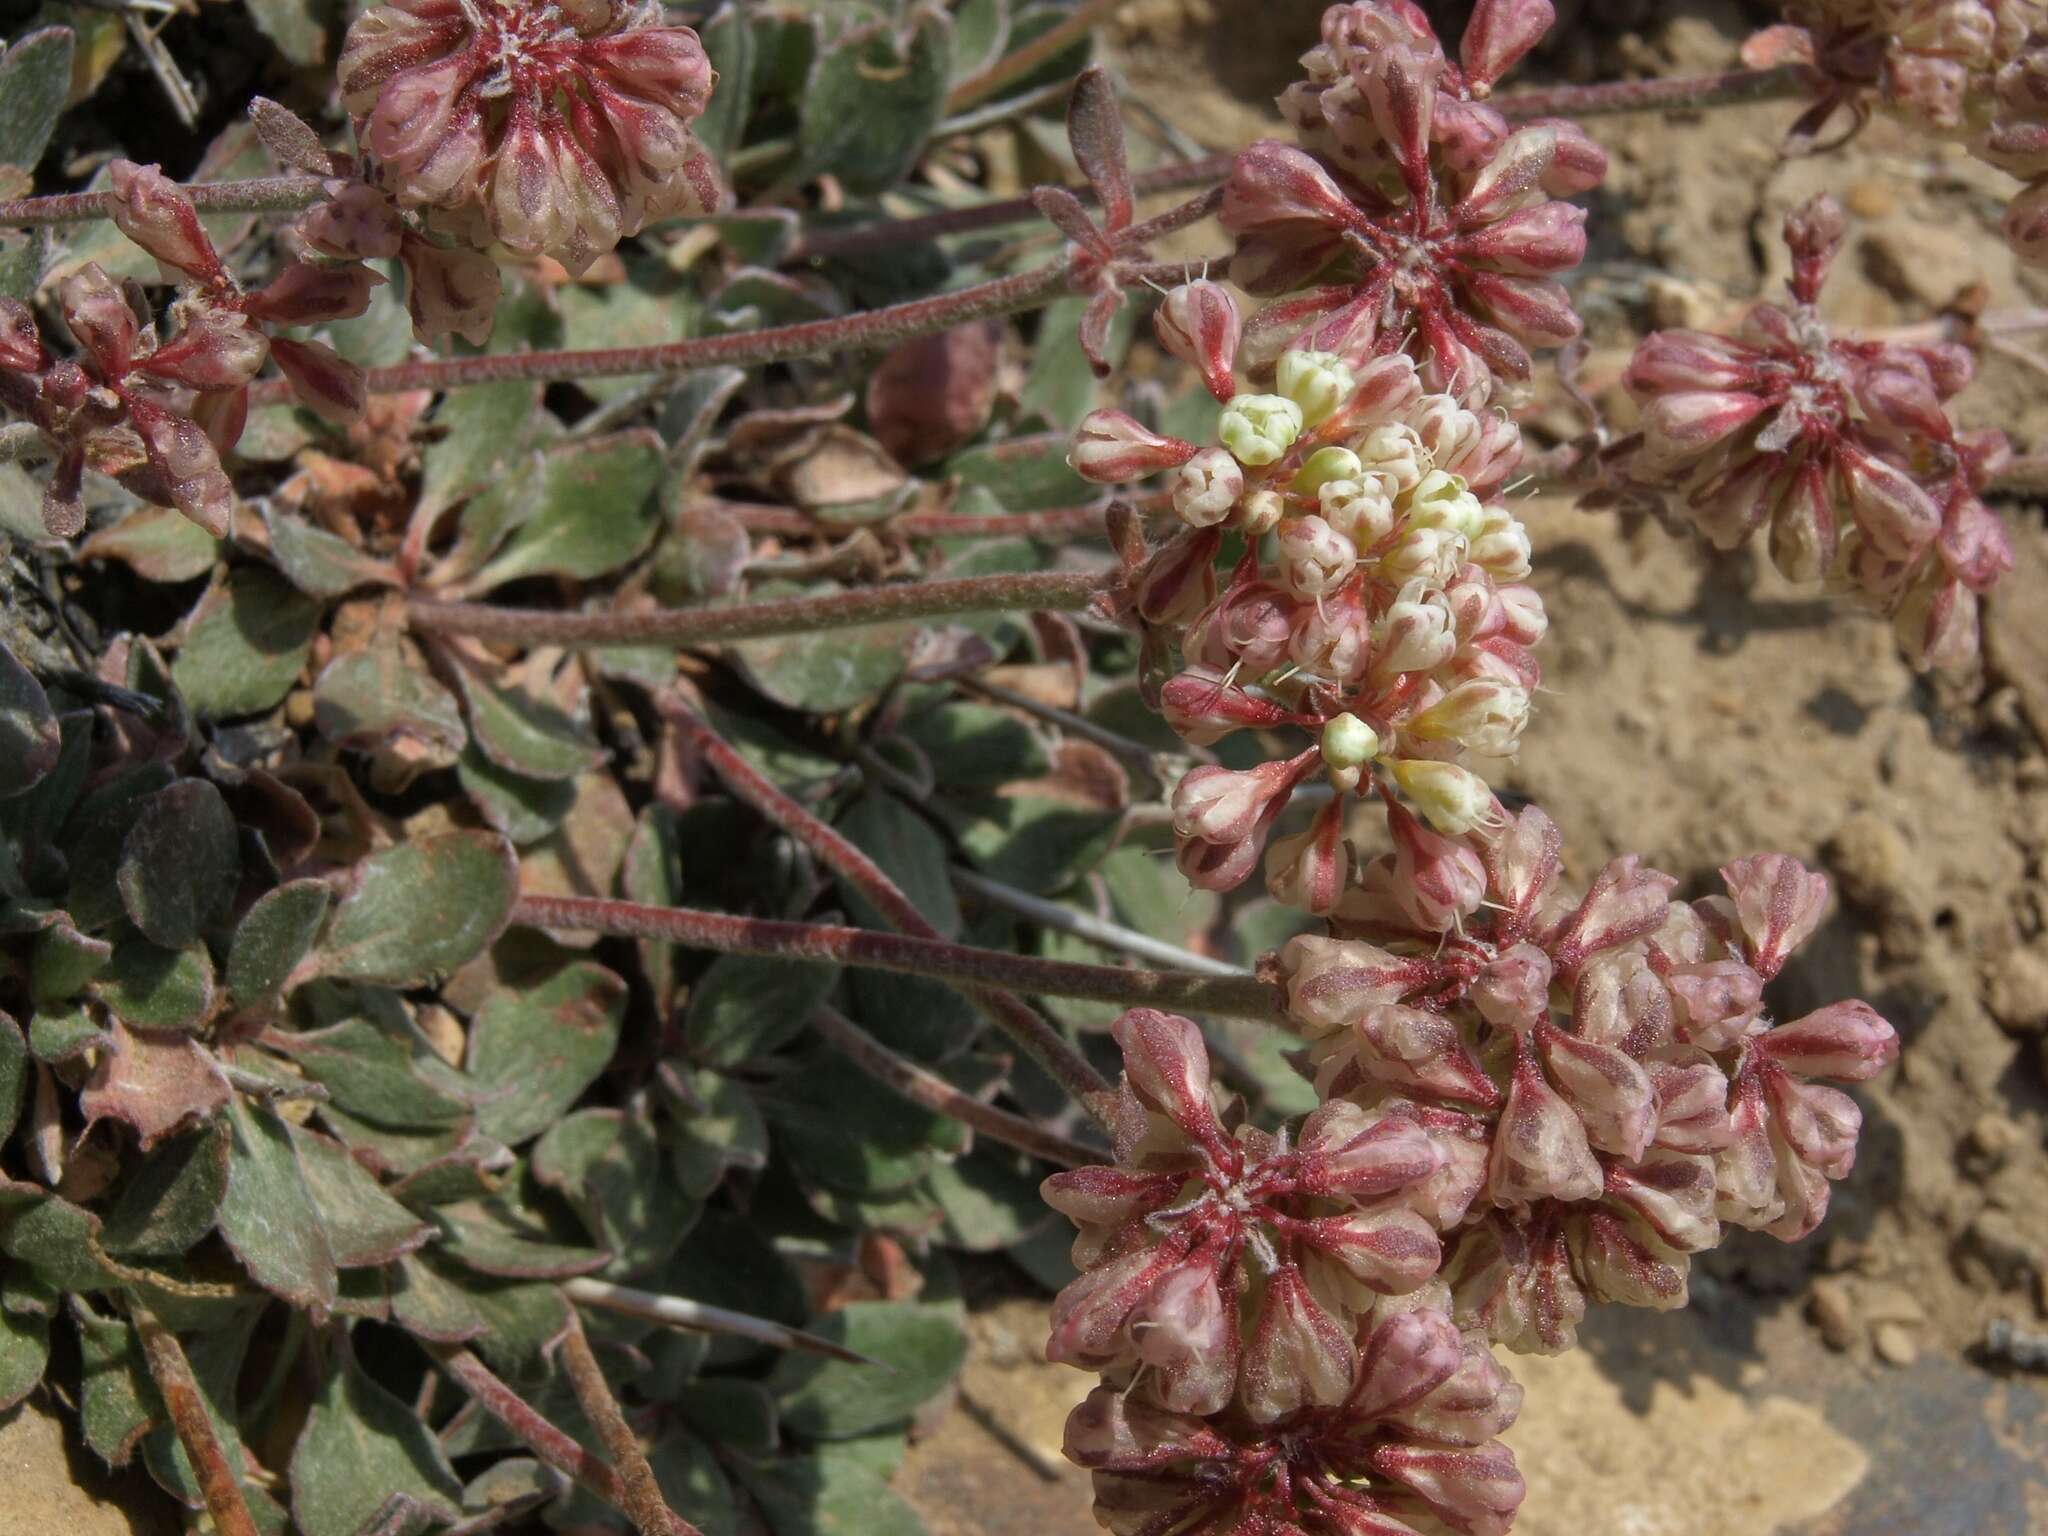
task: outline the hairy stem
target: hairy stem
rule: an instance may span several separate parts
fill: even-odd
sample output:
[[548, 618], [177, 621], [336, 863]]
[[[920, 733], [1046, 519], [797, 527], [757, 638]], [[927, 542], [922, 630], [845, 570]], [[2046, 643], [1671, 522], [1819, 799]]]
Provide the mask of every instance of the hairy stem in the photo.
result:
[[[325, 197], [323, 179], [298, 174], [244, 180], [189, 184], [180, 188], [200, 212], [294, 212], [308, 208]], [[109, 218], [107, 192], [93, 191], [18, 199], [0, 203], [0, 226], [22, 227], [69, 224]]]
[[414, 599], [407, 609], [414, 629], [506, 643], [596, 647], [639, 644], [704, 645], [968, 613], [1083, 608], [1103, 586], [1106, 578], [1098, 572], [1039, 572], [897, 584], [810, 597], [776, 599], [719, 607], [569, 613]]
[[219, 1536], [258, 1536], [258, 1529], [214, 1425], [197, 1380], [177, 1338], [143, 1304], [133, 1302], [129, 1311], [140, 1337], [147, 1366], [197, 1478], [203, 1502]]
[[420, 1341], [439, 1365], [487, 1413], [546, 1464], [567, 1475], [615, 1508], [625, 1510], [626, 1489], [611, 1467], [584, 1449], [575, 1439], [549, 1421], [470, 1351]]
[[[872, 858], [768, 780], [699, 715], [671, 695], [660, 702], [664, 713], [683, 737], [737, 796], [806, 846], [824, 864], [860, 892], [895, 929], [921, 939], [943, 943], [943, 937], [899, 886]], [[1004, 992], [967, 987], [967, 996], [1106, 1126], [1114, 1117], [1114, 1094], [1106, 1080], [1033, 1008]]]
[[599, 898], [535, 896], [517, 901], [511, 920], [523, 926], [654, 940], [702, 950], [857, 966], [1026, 993], [1243, 1018], [1288, 1028], [1280, 989], [1254, 977], [1214, 977], [1188, 973], [1061, 962], [909, 936], [821, 924], [773, 920]]
[[1512, 120], [1548, 117], [1579, 117], [1638, 112], [1692, 110], [1814, 95], [1821, 82], [1816, 72], [1803, 65], [1787, 65], [1764, 70], [1738, 70], [1698, 77], [1641, 79], [1513, 92], [1494, 97], [1489, 104]]
[[620, 1506], [643, 1536], [703, 1536], [699, 1530], [669, 1507], [638, 1437], [627, 1420], [591, 1348], [577, 1312], [569, 1311], [569, 1324], [561, 1344], [561, 1356], [579, 1404], [612, 1459], [625, 1496]]
[[967, 1094], [944, 1079], [887, 1048], [836, 1010], [822, 1006], [811, 1015], [812, 1026], [865, 1072], [905, 1098], [933, 1112], [958, 1121], [991, 1140], [1064, 1167], [1076, 1167], [1108, 1161], [1107, 1150], [1075, 1140]]
[[993, 95], [1013, 81], [1025, 77], [1083, 39], [1124, 4], [1126, 0], [1084, 0], [1076, 9], [1054, 26], [976, 74], [956, 84], [947, 99], [947, 110], [954, 114]]

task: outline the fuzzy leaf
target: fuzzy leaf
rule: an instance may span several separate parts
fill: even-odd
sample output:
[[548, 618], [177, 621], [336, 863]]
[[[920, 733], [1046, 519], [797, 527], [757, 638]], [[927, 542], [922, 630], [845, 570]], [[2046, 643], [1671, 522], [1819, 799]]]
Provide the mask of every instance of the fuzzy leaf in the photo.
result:
[[[905, 668], [905, 648], [917, 629], [912, 623], [891, 623], [761, 639], [732, 645], [731, 650], [756, 686], [772, 700], [789, 708], [817, 714], [838, 713], [874, 698], [896, 680]], [[785, 583], [768, 583], [756, 590], [756, 598], [829, 595], [841, 589], [829, 583], [802, 588]]]
[[110, 1045], [100, 1055], [78, 1101], [87, 1127], [108, 1118], [129, 1126], [145, 1152], [165, 1136], [215, 1114], [232, 1097], [228, 1083], [213, 1055], [188, 1035], [131, 1033], [116, 1019], [110, 1031]]
[[[871, 793], [860, 796], [837, 821], [837, 829], [880, 866], [943, 938], [957, 938], [961, 927], [961, 912], [949, 873], [949, 849], [928, 822], [892, 794]], [[857, 926], [883, 929], [892, 925], [851, 883], [840, 880], [840, 893]]]
[[756, 83], [756, 40], [753, 25], [745, 7], [728, 2], [697, 28], [708, 58], [718, 75], [718, 85], [709, 104], [692, 129], [715, 161], [723, 164], [727, 156], [738, 146], [754, 104]]
[[0, 1010], [0, 1144], [4, 1144], [18, 1121], [30, 1076], [30, 1055], [27, 1043], [20, 1029], [11, 1016]]
[[443, 767], [453, 763], [468, 739], [458, 701], [421, 665], [408, 661], [394, 635], [384, 635], [362, 650], [339, 656], [323, 668], [314, 686], [315, 719], [322, 735], [339, 746], [370, 753], [404, 741], [417, 745], [426, 766]]
[[221, 543], [173, 508], [143, 506], [113, 526], [90, 536], [79, 549], [79, 559], [119, 559], [146, 581], [164, 584], [182, 583], [206, 574], [220, 561]]
[[906, 1420], [950, 1383], [965, 1358], [966, 1339], [951, 1308], [933, 1304], [856, 1302], [811, 1321], [811, 1331], [892, 1368], [886, 1373], [867, 1365], [796, 1353], [784, 1355], [768, 1379], [784, 1423], [804, 1435], [823, 1439], [839, 1439], [866, 1434]]
[[299, 1308], [332, 1308], [338, 1296], [335, 1256], [285, 1123], [268, 1109], [236, 1100], [229, 1106], [228, 1119], [233, 1134], [227, 1194], [218, 1217], [220, 1233], [257, 1282]]
[[649, 1122], [617, 1110], [592, 1109], [575, 1112], [558, 1122], [534, 1146], [531, 1166], [536, 1181], [563, 1194], [593, 1237], [614, 1255], [610, 1273], [617, 1279], [633, 1278], [664, 1262], [684, 1238], [698, 1215], [696, 1203], [665, 1176], [660, 1147]]
[[37, 934], [31, 959], [30, 990], [33, 999], [40, 1008], [59, 1006], [78, 996], [108, 965], [113, 949], [105, 941], [88, 938], [67, 924], [58, 921]]
[[41, 685], [4, 645], [0, 645], [0, 799], [23, 793], [56, 767], [62, 745], [59, 724]]
[[70, 1302], [78, 1331], [81, 1361], [80, 1426], [88, 1446], [110, 1467], [124, 1466], [162, 1408], [150, 1379], [134, 1329], [123, 1319], [100, 1317], [75, 1296]]
[[381, 1536], [411, 1536], [432, 1522], [453, 1522], [460, 1506], [461, 1486], [434, 1436], [413, 1409], [370, 1380], [346, 1349], [328, 1372], [305, 1427], [293, 1449], [289, 1468], [294, 1518], [305, 1536], [360, 1536], [395, 1493], [412, 1500], [419, 1517], [374, 1526]]
[[0, 58], [0, 164], [34, 170], [53, 134], [69, 93], [75, 38], [69, 27], [51, 26], [24, 34]]
[[975, 788], [1040, 776], [1052, 770], [1052, 760], [1039, 735], [1010, 711], [973, 702], [953, 701], [920, 712], [906, 721], [901, 732], [927, 755], [940, 784], [949, 788]]
[[289, 63], [303, 68], [326, 64], [329, 56], [328, 28], [335, 18], [335, 7], [331, 0], [249, 0], [249, 14], [258, 31], [272, 43]]
[[65, 852], [70, 863], [71, 885], [65, 906], [81, 932], [98, 933], [121, 919], [125, 911], [117, 879], [128, 832], [150, 796], [176, 782], [174, 772], [166, 762], [152, 762], [119, 775], [89, 792], [67, 823]]
[[705, 1199], [721, 1184], [728, 1169], [759, 1171], [767, 1166], [769, 1143], [766, 1123], [749, 1090], [734, 1078], [701, 1069], [686, 1074], [687, 1085], [702, 1108], [676, 1106], [671, 1137], [671, 1170], [678, 1186], [693, 1199]]
[[466, 496], [500, 478], [525, 449], [539, 417], [540, 384], [518, 379], [485, 383], [448, 393], [432, 420], [445, 434], [421, 453], [420, 516], [431, 517], [450, 508]]
[[1036, 894], [1054, 894], [1094, 867], [1113, 845], [1123, 818], [1117, 811], [1099, 810], [1048, 797], [1019, 795], [978, 798], [972, 805], [978, 817], [960, 829], [961, 846], [971, 860], [992, 878]]
[[[84, 1292], [101, 1288], [113, 1278], [102, 1262], [97, 1240], [101, 1224], [98, 1217], [71, 1202], [52, 1195], [14, 1212], [0, 1230], [0, 1253], [22, 1265], [21, 1272], [8, 1268], [10, 1275], [26, 1272], [51, 1289], [66, 1292]], [[14, 1189], [34, 1188], [16, 1185]]]
[[286, 1037], [290, 1056], [306, 1075], [328, 1090], [333, 1106], [378, 1125], [413, 1131], [453, 1127], [470, 1118], [470, 1107], [453, 1094], [424, 1080], [414, 1068], [414, 1054], [406, 1042], [367, 1018], [355, 1018], [312, 1033]]
[[1083, 479], [1066, 463], [1069, 447], [1066, 433], [1053, 433], [1008, 440], [988, 447], [970, 449], [946, 462], [945, 474], [959, 477], [965, 487], [982, 487], [995, 496], [1004, 510], [1016, 512], [1088, 504], [1099, 492]]
[[12, 1409], [32, 1392], [40, 1382], [49, 1357], [49, 1319], [45, 1315], [17, 1310], [8, 1304], [11, 1288], [0, 1282], [0, 1415]]
[[546, 451], [534, 485], [532, 510], [473, 583], [480, 590], [538, 574], [590, 579], [610, 573], [645, 552], [658, 530], [659, 510], [654, 494], [663, 473], [660, 438], [651, 431], [639, 430], [604, 438], [567, 443]]
[[397, 586], [399, 581], [395, 568], [371, 556], [339, 536], [320, 529], [306, 521], [274, 507], [266, 511], [265, 521], [269, 532], [272, 555], [292, 585], [313, 599], [335, 599], [363, 585]]
[[579, 961], [566, 966], [537, 986], [495, 992], [476, 1013], [470, 1029], [468, 1065], [484, 1096], [478, 1114], [480, 1129], [510, 1146], [531, 1138], [555, 1123], [605, 1069], [618, 1043], [627, 994], [624, 981], [605, 967]]
[[147, 1030], [187, 1030], [199, 1026], [210, 1013], [215, 997], [215, 974], [207, 949], [199, 943], [179, 950], [166, 950], [129, 929], [115, 934], [111, 964], [94, 985], [98, 997], [131, 1027]]
[[510, 845], [495, 833], [455, 832], [414, 840], [372, 855], [356, 865], [319, 946], [318, 966], [322, 974], [400, 986], [413, 985], [453, 971], [479, 953], [504, 929], [516, 892], [517, 862]]
[[604, 763], [606, 753], [589, 735], [587, 722], [575, 719], [548, 703], [513, 689], [499, 689], [464, 667], [457, 673], [475, 743], [485, 757], [502, 769], [529, 779], [551, 781], [571, 779]]
[[336, 1266], [344, 1269], [387, 1264], [425, 1244], [433, 1235], [433, 1228], [386, 1193], [373, 1176], [336, 1141], [293, 1125], [289, 1131], [307, 1189], [320, 1213]]
[[774, 1536], [925, 1536], [925, 1526], [913, 1508], [877, 1473], [860, 1464], [822, 1455], [759, 1464], [748, 1469], [747, 1486], [759, 1503]]
[[852, 192], [870, 194], [885, 191], [910, 173], [944, 112], [952, 59], [951, 23], [941, 12], [924, 10], [901, 36], [887, 26], [858, 30], [841, 37], [821, 54], [801, 98], [798, 132], [800, 168], [805, 177], [834, 173]]
[[500, 1199], [439, 1208], [434, 1214], [447, 1238], [437, 1251], [482, 1274], [511, 1279], [557, 1279], [594, 1272], [609, 1262], [610, 1255], [596, 1249], [558, 1241], [526, 1214]]
[[709, 1065], [730, 1066], [767, 1055], [802, 1031], [812, 1010], [829, 994], [839, 975], [838, 966], [726, 954], [715, 960], [691, 992], [686, 1030], [694, 1057]]
[[106, 1252], [125, 1259], [161, 1259], [182, 1256], [213, 1230], [227, 1190], [232, 1135], [225, 1123], [216, 1123], [195, 1134], [181, 1138], [153, 1152], [121, 1186], [120, 1195], [102, 1230], [101, 1243]]
[[577, 798], [574, 782], [533, 780], [507, 771], [485, 756], [472, 736], [457, 762], [457, 773], [462, 786], [486, 821], [520, 849], [549, 837], [565, 819]]
[[172, 670], [172, 679], [192, 711], [203, 719], [215, 720], [261, 713], [275, 706], [292, 687], [306, 663], [321, 616], [320, 607], [263, 567], [238, 568], [224, 583], [209, 590], [191, 616]]
[[39, 1007], [32, 1018], [27, 1037], [30, 1050], [39, 1061], [52, 1065], [69, 1061], [91, 1051], [111, 1046], [111, 1037], [91, 1010], [84, 1003], [72, 1006]]
[[220, 793], [208, 780], [187, 779], [154, 794], [143, 805], [125, 841], [116, 881], [129, 917], [148, 939], [165, 949], [176, 950], [191, 944], [227, 915], [240, 880], [241, 870], [237, 824]]
[[453, 1344], [478, 1338], [489, 1327], [485, 1315], [471, 1301], [465, 1284], [473, 1277], [459, 1271], [452, 1279], [427, 1256], [411, 1253], [399, 1261], [391, 1294], [394, 1321], [405, 1330], [429, 1341]]
[[846, 1195], [867, 1198], [899, 1191], [923, 1178], [938, 1157], [959, 1155], [967, 1146], [967, 1133], [958, 1123], [912, 1103], [860, 1071], [834, 1051], [817, 1057], [804, 1074], [793, 1074], [762, 1099], [762, 1107], [793, 1165], [804, 1178]]
[[333, 900], [333, 889], [323, 881], [304, 878], [271, 889], [251, 906], [235, 931], [229, 950], [226, 977], [230, 992], [239, 1008], [250, 1009], [269, 1007], [281, 998], [288, 978], [313, 947]]
[[[621, 872], [621, 891], [631, 901], [666, 907], [682, 904], [683, 886], [681, 819], [676, 810], [658, 803], [649, 805], [639, 816]], [[673, 946], [643, 940], [638, 945], [643, 973], [654, 993], [657, 1008], [666, 1016], [676, 993], [676, 956]]]

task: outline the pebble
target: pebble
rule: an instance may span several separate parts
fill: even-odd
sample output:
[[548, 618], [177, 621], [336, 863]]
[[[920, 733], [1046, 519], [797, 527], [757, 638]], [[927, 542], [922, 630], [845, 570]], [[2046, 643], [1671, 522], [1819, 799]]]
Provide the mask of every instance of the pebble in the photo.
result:
[[1877, 1356], [1886, 1363], [1898, 1367], [1910, 1366], [1917, 1358], [1917, 1346], [1910, 1331], [1901, 1323], [1886, 1321], [1872, 1330], [1872, 1344]]
[[1873, 220], [1887, 217], [1897, 209], [1897, 200], [1893, 190], [1882, 182], [1871, 180], [1858, 180], [1847, 189], [1845, 200], [1851, 212], [1859, 219]]
[[1988, 1172], [2003, 1166], [2022, 1139], [2022, 1130], [2009, 1118], [1996, 1112], [1988, 1111], [1977, 1118], [1971, 1125], [1966, 1137], [1967, 1160], [1979, 1171]]
[[1808, 1305], [1809, 1318], [1820, 1332], [1824, 1342], [1832, 1349], [1844, 1351], [1851, 1347], [1859, 1331], [1856, 1309], [1848, 1286], [1839, 1280], [1825, 1277], [1815, 1281], [1811, 1288]]
[[2014, 948], [2001, 955], [1991, 968], [1985, 995], [1986, 1004], [1997, 1023], [2011, 1034], [2032, 1034], [2048, 1030], [2048, 958], [2033, 948]]

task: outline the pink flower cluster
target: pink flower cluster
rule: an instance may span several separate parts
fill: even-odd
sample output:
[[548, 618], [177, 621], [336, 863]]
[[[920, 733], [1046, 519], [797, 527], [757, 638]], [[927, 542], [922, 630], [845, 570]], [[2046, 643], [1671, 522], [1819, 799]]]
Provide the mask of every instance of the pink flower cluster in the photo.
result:
[[1642, 409], [1642, 439], [1627, 471], [1639, 487], [1667, 494], [1702, 533], [1726, 550], [1766, 529], [1772, 560], [1790, 580], [1829, 580], [1891, 615], [1906, 656], [1919, 668], [1969, 666], [1978, 652], [1978, 600], [2014, 562], [2004, 527], [1978, 495], [2010, 459], [2002, 433], [1959, 431], [1946, 404], [1973, 376], [1973, 355], [1960, 344], [1856, 340], [1834, 335], [1818, 313], [1819, 294], [1844, 236], [1844, 215], [1832, 199], [1822, 196], [1791, 213], [1784, 232], [1793, 254], [1792, 305], [1757, 304], [1734, 339], [1692, 330], [1654, 333], [1643, 341], [1624, 379]]
[[1362, 0], [1327, 9], [1320, 45], [1303, 57], [1308, 77], [1279, 98], [1300, 145], [1261, 140], [1240, 154], [1226, 188], [1220, 221], [1238, 239], [1231, 277], [1254, 295], [1277, 296], [1250, 324], [1247, 361], [1257, 378], [1287, 346], [1337, 354], [1352, 363], [1411, 346], [1425, 365], [1429, 388], [1483, 399], [1494, 375], [1528, 379], [1532, 348], [1556, 347], [1580, 335], [1581, 323], [1558, 277], [1583, 260], [1584, 212], [1558, 200], [1596, 187], [1606, 175], [1606, 155], [1574, 123], [1552, 120], [1513, 125], [1484, 102], [1494, 83], [1536, 44], [1555, 21], [1551, 0], [1479, 0], [1456, 63], [1449, 60], [1421, 8], [1409, 0]]
[[[1174, 730], [1203, 746], [1246, 728], [1303, 727], [1318, 739], [1300, 755], [1243, 772], [1199, 766], [1183, 778], [1173, 797], [1180, 866], [1194, 884], [1218, 891], [1243, 883], [1265, 857], [1268, 888], [1280, 899], [1319, 915], [1332, 911], [1351, 886], [1354, 864], [1343, 826], [1354, 797], [1399, 788], [1439, 830], [1461, 835], [1495, 813], [1491, 791], [1459, 757], [1502, 758], [1515, 752], [1541, 672], [1531, 651], [1548, 627], [1541, 599], [1528, 586], [1530, 540], [1497, 495], [1521, 456], [1520, 432], [1502, 411], [1470, 411], [1449, 395], [1427, 394], [1415, 361], [1396, 351], [1354, 367], [1338, 354], [1288, 350], [1276, 363], [1276, 395], [1240, 394], [1233, 375], [1240, 317], [1228, 292], [1211, 282], [1176, 288], [1155, 316], [1161, 343], [1194, 364], [1225, 403], [1218, 446], [1204, 449], [1151, 432], [1123, 412], [1096, 411], [1077, 431], [1070, 461], [1088, 478], [1113, 483], [1164, 470], [1180, 528], [1133, 564], [1131, 610], [1154, 644], [1176, 646], [1181, 660], [1158, 700]], [[1337, 791], [1307, 832], [1266, 849], [1267, 837], [1297, 788], [1322, 771]], [[1221, 583], [1215, 566], [1227, 531], [1246, 536], [1245, 555]]]
[[1897, 1055], [1894, 1031], [1863, 1003], [1841, 1003], [1780, 1026], [1763, 1012], [1764, 987], [1822, 918], [1827, 881], [1782, 855], [1741, 859], [1722, 871], [1728, 894], [1689, 904], [1671, 900], [1672, 879], [1618, 859], [1577, 899], [1559, 890], [1556, 829], [1533, 808], [1478, 839], [1425, 838], [1333, 919], [1333, 937], [1299, 937], [1279, 957], [1291, 1019], [1309, 1040], [1320, 1105], [1293, 1133], [1263, 1131], [1218, 1108], [1201, 1033], [1188, 1019], [1134, 1009], [1114, 1025], [1125, 1068], [1115, 1126], [1115, 1164], [1053, 1175], [1044, 1197], [1076, 1223], [1076, 1278], [1056, 1299], [1047, 1357], [1101, 1373], [1103, 1381], [1069, 1417], [1066, 1454], [1094, 1473], [1097, 1520], [1121, 1536], [1162, 1536], [1185, 1531], [1332, 1536], [1500, 1535], [1510, 1528], [1525, 1487], [1499, 1437], [1514, 1421], [1522, 1395], [1490, 1348], [1552, 1353], [1571, 1347], [1589, 1300], [1668, 1308], [1684, 1304], [1691, 1256], [1720, 1242], [1724, 1222], [1794, 1239], [1813, 1230], [1854, 1157], [1861, 1112], [1832, 1082], [1868, 1079]]
[[1820, 99], [1796, 132], [1810, 139], [1844, 106], [1860, 120], [1880, 106], [1929, 131], [1966, 144], [1973, 155], [2027, 183], [2008, 208], [2004, 229], [2015, 250], [2028, 262], [2048, 264], [2048, 4], [2041, 0], [1786, 0], [1787, 23], [1758, 33], [1744, 48], [1744, 61], [1760, 69], [1791, 63], [1806, 65], [1825, 83]]
[[386, 0], [363, 13], [349, 29], [338, 67], [343, 100], [378, 179], [404, 209], [426, 211], [433, 228], [476, 250], [495, 240], [523, 257], [551, 256], [575, 273], [653, 220], [716, 211], [724, 195], [716, 167], [688, 127], [704, 110], [716, 78], [694, 30], [665, 24], [661, 6], [647, 0]]
[[141, 497], [174, 507], [218, 537], [228, 533], [235, 498], [219, 457], [239, 440], [248, 415], [248, 386], [267, 358], [276, 362], [302, 404], [336, 419], [351, 419], [363, 409], [361, 372], [324, 344], [275, 336], [267, 328], [321, 324], [363, 314], [379, 277], [358, 262], [293, 261], [260, 289], [244, 291], [215, 248], [188, 196], [154, 167], [118, 160], [111, 166], [110, 215], [124, 233], [157, 261], [164, 280], [182, 291], [169, 313], [169, 334], [160, 334], [139, 284], [118, 285], [93, 263], [60, 284], [57, 302], [80, 356], [59, 358], [46, 346], [29, 311], [15, 300], [0, 298], [0, 404], [37, 426], [57, 450], [57, 465], [44, 496], [44, 521], [53, 535], [66, 538], [83, 527], [82, 478], [86, 468], [116, 478]]

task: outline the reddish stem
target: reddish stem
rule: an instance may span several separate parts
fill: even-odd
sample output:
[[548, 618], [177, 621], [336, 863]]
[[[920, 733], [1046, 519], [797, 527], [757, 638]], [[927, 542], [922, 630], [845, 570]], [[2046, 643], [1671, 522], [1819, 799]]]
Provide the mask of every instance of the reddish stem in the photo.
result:
[[[736, 795], [808, 847], [826, 866], [860, 891], [895, 929], [922, 939], [944, 943], [943, 937], [909, 897], [872, 858], [772, 783], [681, 700], [671, 695], [660, 700], [663, 713]], [[969, 987], [966, 994], [1105, 1126], [1113, 1123], [1114, 1095], [1109, 1083], [1033, 1008], [1005, 993]]]
[[[185, 185], [180, 189], [200, 212], [295, 212], [309, 207], [326, 196], [323, 179], [296, 174], [262, 178]], [[0, 226], [26, 227], [84, 222], [111, 217], [105, 190], [24, 198], [0, 203]]]
[[1763, 70], [1737, 70], [1697, 77], [1630, 80], [1512, 92], [1492, 98], [1489, 104], [1511, 119], [1592, 116], [1634, 112], [1692, 110], [1814, 95], [1824, 86], [1820, 76], [1807, 66], [1794, 64]]
[[598, 647], [639, 644], [704, 645], [968, 613], [1083, 608], [1103, 587], [1106, 577], [1100, 572], [1038, 572], [897, 584], [810, 597], [778, 599], [716, 607], [571, 613], [413, 599], [408, 606], [409, 623], [416, 629], [511, 644]]
[[1057, 961], [908, 936], [822, 924], [781, 921], [599, 898], [534, 896], [516, 902], [511, 920], [523, 926], [654, 940], [702, 950], [858, 966], [1025, 993], [1244, 1018], [1288, 1028], [1280, 988], [1253, 977], [1227, 977]]
[[230, 1464], [188, 1360], [174, 1334], [140, 1303], [131, 1303], [130, 1314], [140, 1337], [147, 1366], [199, 1483], [202, 1500], [220, 1536], [258, 1536], [258, 1530], [238, 1480]]
[[822, 1006], [811, 1015], [812, 1026], [863, 1070], [911, 1102], [966, 1125], [987, 1138], [1063, 1167], [1080, 1167], [1109, 1160], [1106, 1152], [975, 1098], [935, 1074], [893, 1052], [834, 1009]]
[[666, 1502], [656, 1476], [638, 1439], [609, 1387], [574, 1308], [569, 1309], [569, 1326], [561, 1342], [561, 1356], [580, 1407], [604, 1444], [615, 1466], [624, 1496], [620, 1507], [643, 1536], [703, 1536], [700, 1530], [675, 1512]]
[[570, 1477], [615, 1508], [625, 1509], [626, 1489], [613, 1469], [544, 1417], [470, 1351], [421, 1342], [444, 1371], [462, 1387], [480, 1407], [548, 1465]]

